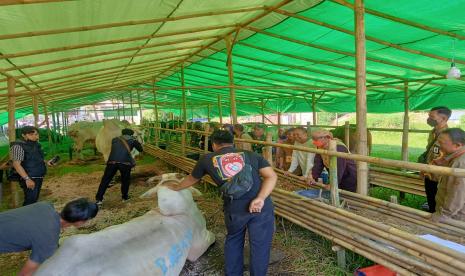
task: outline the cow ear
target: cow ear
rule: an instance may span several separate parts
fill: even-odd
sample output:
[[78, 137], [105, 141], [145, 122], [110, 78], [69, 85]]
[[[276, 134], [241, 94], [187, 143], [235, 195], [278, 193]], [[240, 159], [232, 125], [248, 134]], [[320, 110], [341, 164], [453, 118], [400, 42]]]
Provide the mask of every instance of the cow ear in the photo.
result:
[[191, 192], [193, 196], [202, 196], [202, 193], [197, 189], [193, 187], [189, 187], [189, 189]]

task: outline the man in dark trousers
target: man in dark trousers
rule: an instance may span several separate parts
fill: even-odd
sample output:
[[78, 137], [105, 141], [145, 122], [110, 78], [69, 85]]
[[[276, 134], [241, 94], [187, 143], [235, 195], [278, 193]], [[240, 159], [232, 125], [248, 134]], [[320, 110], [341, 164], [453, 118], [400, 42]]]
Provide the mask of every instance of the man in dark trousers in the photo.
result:
[[117, 171], [120, 171], [122, 184], [121, 187], [122, 198], [124, 202], [129, 199], [128, 192], [129, 190], [131, 169], [135, 166], [135, 161], [131, 154], [132, 149], [136, 148], [139, 152], [143, 152], [142, 146], [133, 135], [134, 131], [126, 128], [122, 130], [122, 136], [117, 137], [112, 140], [112, 145], [111, 150], [103, 176], [96, 195], [96, 202], [99, 206], [102, 205], [103, 197], [109, 185]]
[[39, 142], [39, 134], [38, 129], [32, 126], [26, 126], [21, 129], [22, 139], [11, 143], [10, 152], [13, 167], [20, 176], [19, 183], [24, 192], [24, 199], [23, 206], [25, 206], [37, 202], [39, 197], [43, 179], [47, 171], [46, 164], [51, 165], [51, 163], [44, 160], [44, 153]]
[[88, 220], [95, 217], [98, 211], [98, 205], [83, 198], [72, 201], [66, 204], [61, 213], [57, 213], [52, 204], [48, 202], [42, 202], [36, 203], [23, 207], [6, 211], [0, 213], [0, 253], [23, 252], [21, 251], [32, 250], [31, 254], [18, 275], [23, 276], [27, 276], [32, 275], [45, 260], [52, 256], [58, 247], [58, 243], [61, 229], [72, 226], [78, 227], [81, 226]]
[[276, 184], [277, 176], [271, 166], [261, 155], [247, 151], [238, 150], [233, 147], [234, 139], [232, 134], [226, 130], [215, 130], [211, 137], [214, 152], [203, 155], [196, 164], [191, 174], [179, 184], [168, 185], [172, 190], [182, 190], [195, 184], [207, 173], [221, 189], [237, 174], [242, 173], [243, 168], [249, 168], [250, 178], [252, 185], [250, 190], [236, 199], [223, 196], [224, 206], [223, 204], [225, 222], [227, 230], [227, 234], [225, 242], [225, 272], [226, 276], [243, 275], [243, 257], [245, 234], [248, 230], [250, 249], [250, 275], [257, 276], [267, 275], [267, 271], [274, 228], [274, 210], [270, 195]]
[[[428, 137], [428, 143], [425, 151], [418, 159], [418, 163], [432, 164], [434, 160], [441, 156], [440, 149], [440, 145], [438, 139], [440, 133], [444, 130], [448, 128], [447, 122], [451, 115], [452, 111], [446, 107], [441, 106], [439, 107], [432, 108], [428, 114], [427, 124], [433, 128], [430, 133]], [[436, 210], [436, 202], [435, 198], [437, 193], [438, 187], [439, 176], [433, 174], [420, 172], [422, 177], [423, 175], [425, 186], [425, 192], [426, 194], [429, 212], [434, 213]]]

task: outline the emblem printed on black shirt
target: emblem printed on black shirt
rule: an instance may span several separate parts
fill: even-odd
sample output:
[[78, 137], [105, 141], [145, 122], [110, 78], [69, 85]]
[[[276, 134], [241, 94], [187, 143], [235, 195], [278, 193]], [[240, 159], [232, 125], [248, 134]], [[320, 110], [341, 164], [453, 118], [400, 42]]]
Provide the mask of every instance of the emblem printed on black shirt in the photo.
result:
[[223, 180], [226, 180], [232, 177], [236, 174], [241, 171], [244, 166], [244, 155], [243, 151], [238, 153], [229, 153], [221, 155], [217, 155], [212, 157], [213, 165], [217, 169], [219, 177]]

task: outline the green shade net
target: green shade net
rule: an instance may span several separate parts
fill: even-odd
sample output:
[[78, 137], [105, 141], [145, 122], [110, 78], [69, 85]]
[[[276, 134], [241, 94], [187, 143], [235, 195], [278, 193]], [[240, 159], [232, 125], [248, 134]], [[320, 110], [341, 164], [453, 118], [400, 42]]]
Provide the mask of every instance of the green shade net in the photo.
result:
[[[187, 98], [187, 118], [214, 117], [219, 116], [218, 95], [221, 96], [222, 116], [230, 116], [230, 88], [201, 88], [197, 86], [224, 86], [229, 84], [226, 46], [222, 37], [229, 32], [235, 41], [232, 52], [232, 62], [238, 115], [266, 114], [280, 112], [311, 112], [315, 100], [315, 111], [340, 112], [355, 112], [355, 62], [354, 17], [352, 9], [331, 1], [294, 1], [279, 8], [300, 17], [288, 17], [278, 12], [266, 13], [262, 6], [271, 7], [281, 2], [274, 0], [234, 1], [162, 1], [94, 1], [88, 0], [5, 6], [0, 9], [0, 53], [9, 57], [0, 59], [0, 67], [4, 72], [19, 78], [33, 90], [54, 91], [58, 93], [43, 95], [51, 112], [70, 110], [79, 106], [124, 97], [127, 105], [130, 96], [145, 109], [151, 109], [156, 101], [159, 110], [179, 114], [182, 101], [181, 63], [183, 64]], [[367, 99], [368, 111], [376, 113], [400, 112], [404, 110], [404, 81], [408, 82], [410, 110], [425, 110], [438, 105], [444, 105], [454, 109], [465, 108], [465, 84], [463, 80], [450, 80], [444, 78], [450, 66], [452, 56], [461, 70], [465, 61], [465, 19], [462, 15], [465, 5], [465, 0], [442, 1], [366, 1]], [[175, 18], [183, 15], [190, 18], [75, 32], [61, 33], [38, 36], [2, 39], [1, 35], [151, 19]], [[17, 118], [32, 112], [31, 96], [19, 96], [17, 100]], [[428, 27], [424, 29], [372, 14], [372, 10]], [[6, 122], [7, 97], [1, 97], [0, 102], [0, 123]], [[104, 91], [84, 91], [80, 89], [110, 87]], [[16, 91], [24, 95], [29, 92], [18, 84]], [[153, 93], [153, 79], [156, 79], [157, 95], [155, 100]], [[210, 12], [210, 16], [188, 17], [203, 12]], [[49, 53], [30, 52], [56, 49]], [[239, 24], [243, 27], [236, 35], [235, 29]], [[6, 94], [6, 84], [0, 92]], [[112, 86], [125, 88], [111, 90]]]

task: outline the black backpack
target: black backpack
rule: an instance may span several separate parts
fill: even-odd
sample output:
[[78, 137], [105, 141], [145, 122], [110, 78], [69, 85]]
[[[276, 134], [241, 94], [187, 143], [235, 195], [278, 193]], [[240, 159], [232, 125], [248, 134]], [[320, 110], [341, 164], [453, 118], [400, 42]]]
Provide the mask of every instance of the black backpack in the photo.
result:
[[250, 191], [254, 184], [252, 172], [253, 168], [250, 164], [250, 160], [247, 152], [244, 152], [244, 156], [245, 158], [244, 163], [244, 167], [236, 174], [232, 177], [226, 182], [220, 186], [220, 191], [224, 198], [228, 198], [232, 200], [238, 199]]

